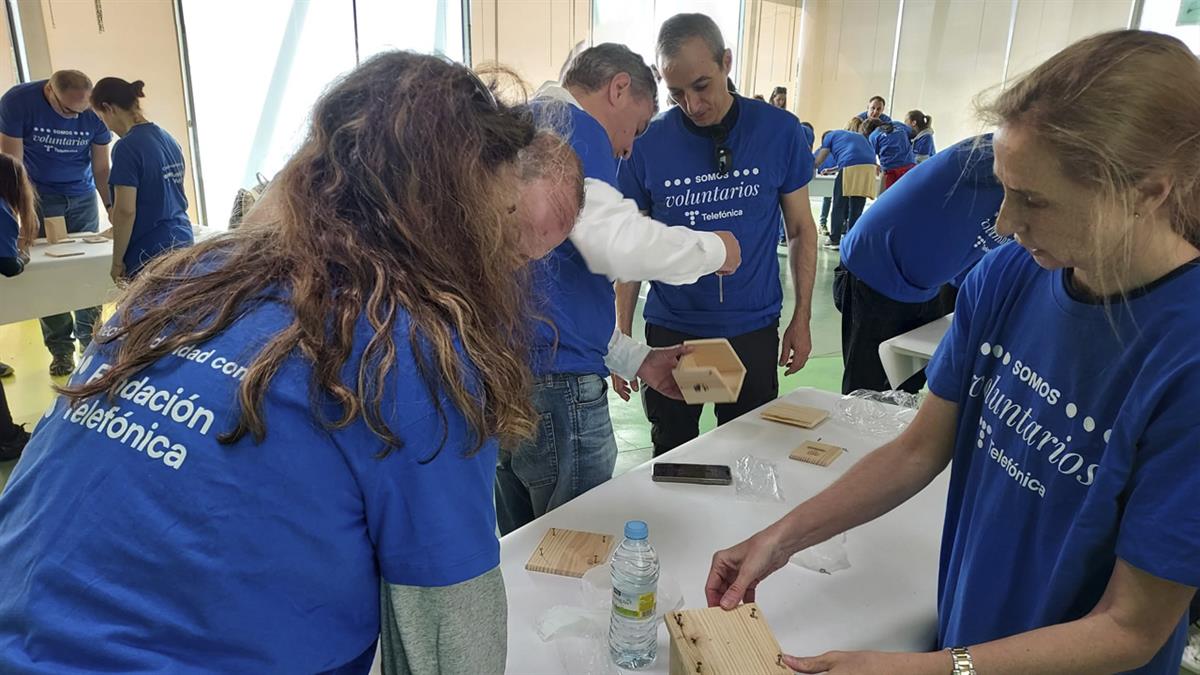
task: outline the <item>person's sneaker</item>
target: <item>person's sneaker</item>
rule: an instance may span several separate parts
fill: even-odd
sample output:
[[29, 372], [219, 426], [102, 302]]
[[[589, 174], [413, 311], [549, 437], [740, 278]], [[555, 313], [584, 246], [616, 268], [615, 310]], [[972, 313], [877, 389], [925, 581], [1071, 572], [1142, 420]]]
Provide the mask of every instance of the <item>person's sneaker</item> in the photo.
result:
[[826, 241], [822, 244], [824, 248], [832, 250], [840, 250], [840, 243], [834, 242], [830, 239], [826, 237]]
[[14, 375], [14, 369], [9, 365], [0, 361], [0, 377], [8, 377]]
[[30, 437], [30, 433], [25, 430], [23, 426], [18, 426], [15, 436], [7, 440], [0, 440], [0, 462], [6, 462], [15, 460], [19, 458]]
[[73, 371], [75, 367], [75, 363], [73, 354], [68, 352], [64, 354], [54, 355], [52, 362], [49, 368], [49, 372], [52, 377], [62, 377], [70, 375]]

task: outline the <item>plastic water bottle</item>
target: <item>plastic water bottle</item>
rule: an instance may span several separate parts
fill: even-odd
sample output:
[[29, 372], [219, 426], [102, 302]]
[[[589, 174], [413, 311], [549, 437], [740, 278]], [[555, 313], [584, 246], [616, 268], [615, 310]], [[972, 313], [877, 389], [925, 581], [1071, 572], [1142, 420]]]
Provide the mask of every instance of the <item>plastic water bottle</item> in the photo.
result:
[[648, 541], [648, 527], [644, 521], [628, 521], [625, 526], [625, 537], [612, 556], [612, 570], [613, 606], [610, 625], [609, 647], [614, 661], [620, 668], [637, 669], [651, 665], [656, 658], [657, 646], [656, 592], [659, 575], [659, 561], [655, 551]]

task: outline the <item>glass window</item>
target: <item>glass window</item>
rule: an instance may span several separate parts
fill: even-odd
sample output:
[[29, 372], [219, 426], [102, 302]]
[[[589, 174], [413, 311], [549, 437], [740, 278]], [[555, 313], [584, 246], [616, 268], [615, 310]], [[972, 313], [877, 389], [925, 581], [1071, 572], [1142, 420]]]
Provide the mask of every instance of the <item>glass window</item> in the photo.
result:
[[[1188, 0], [1144, 0], [1139, 28], [1171, 35], [1183, 40], [1194, 53], [1200, 54], [1200, 25], [1193, 23], [1178, 25], [1180, 20], [1200, 21], [1200, 16], [1192, 16], [1189, 20], [1188, 11], [1198, 6], [1196, 2]], [[1200, 9], [1196, 9], [1191, 15], [1200, 15]], [[1186, 5], [1185, 10], [1181, 17], [1181, 5]]]
[[421, 52], [442, 54], [456, 61], [465, 62], [463, 34], [463, 4], [461, 0], [407, 0], [401, 3], [394, 0], [357, 0], [357, 13], [359, 33], [359, 58], [364, 60], [379, 52], [394, 49], [406, 49]]
[[[740, 52], [742, 5], [741, 0], [656, 0], [650, 3], [643, 0], [593, 0], [592, 44], [611, 42], [624, 44], [637, 53], [650, 65], [655, 61], [655, 45], [659, 28], [663, 21], [678, 13], [687, 12], [696, 12], [708, 15], [717, 23], [728, 48], [732, 50], [736, 62]], [[665, 102], [667, 97], [665, 87], [660, 87], [660, 102]], [[735, 61], [731, 75], [736, 79], [737, 65]]]
[[[307, 133], [310, 110], [323, 91], [334, 79], [355, 67], [356, 63], [384, 50], [399, 49], [441, 53], [460, 62], [464, 57], [462, 0], [357, 0], [356, 4], [342, 0], [182, 0], [205, 201], [210, 225], [224, 228], [238, 188], [254, 186], [258, 172], [269, 178], [281, 169]], [[356, 53], [355, 16], [357, 11], [358, 32]]]
[[355, 66], [353, 14], [348, 3], [338, 0], [182, 0], [207, 215], [211, 225], [224, 228], [238, 188], [253, 186], [257, 172], [272, 177], [304, 138], [312, 104], [331, 80]]

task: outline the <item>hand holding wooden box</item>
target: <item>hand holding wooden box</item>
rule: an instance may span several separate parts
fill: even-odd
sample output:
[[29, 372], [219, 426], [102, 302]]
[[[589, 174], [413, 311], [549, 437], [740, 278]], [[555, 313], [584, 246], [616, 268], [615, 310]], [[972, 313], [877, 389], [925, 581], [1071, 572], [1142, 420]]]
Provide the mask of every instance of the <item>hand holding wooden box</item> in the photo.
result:
[[693, 347], [694, 351], [681, 357], [673, 373], [676, 381], [686, 402], [691, 405], [709, 403], [731, 403], [737, 401], [747, 370], [726, 338], [684, 341], [683, 345]]

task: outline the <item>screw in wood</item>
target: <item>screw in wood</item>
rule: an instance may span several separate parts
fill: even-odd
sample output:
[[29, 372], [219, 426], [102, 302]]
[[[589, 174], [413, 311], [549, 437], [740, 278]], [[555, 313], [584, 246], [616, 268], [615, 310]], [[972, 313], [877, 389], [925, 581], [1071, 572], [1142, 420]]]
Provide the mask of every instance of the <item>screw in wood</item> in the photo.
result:
[[756, 609], [757, 608], [751, 608], [750, 614], [750, 618], [757, 618]]
[[695, 672], [697, 673], [701, 673], [702, 671], [702, 662], [698, 661], [697, 660]]
[[677, 624], [681, 629], [683, 625], [683, 618], [681, 613], [677, 612], [675, 614], [675, 619]]
[[785, 665], [783, 663], [783, 656], [781, 653], [777, 655], [777, 665], [781, 666]]

